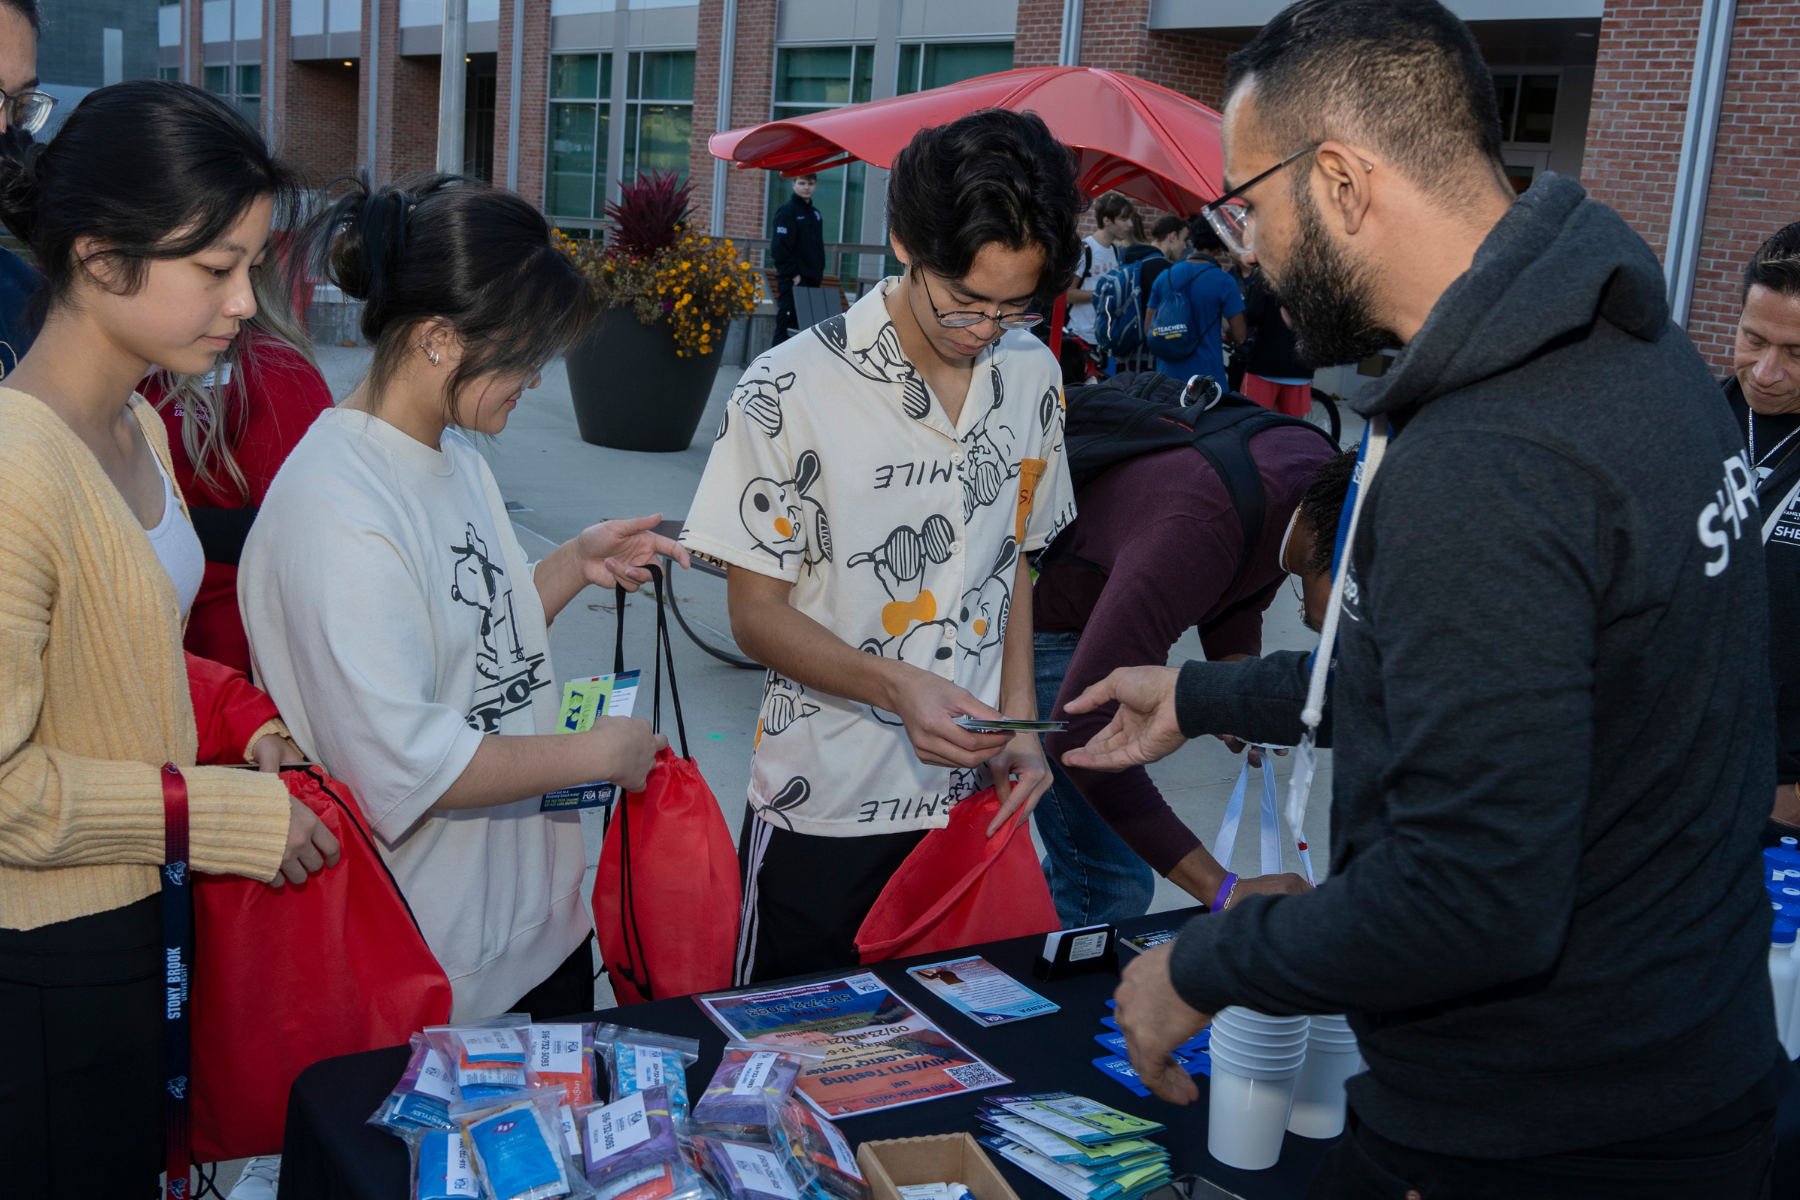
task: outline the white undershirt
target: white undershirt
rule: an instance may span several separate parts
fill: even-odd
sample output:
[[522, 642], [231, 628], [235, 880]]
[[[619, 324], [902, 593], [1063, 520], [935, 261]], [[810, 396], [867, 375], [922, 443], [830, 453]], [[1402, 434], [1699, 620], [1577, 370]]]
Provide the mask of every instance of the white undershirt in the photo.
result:
[[201, 586], [205, 567], [204, 553], [196, 532], [183, 514], [167, 472], [153, 452], [164, 484], [164, 502], [162, 516], [158, 525], [145, 531], [159, 560], [171, 579], [178, 594], [180, 615], [185, 620]]

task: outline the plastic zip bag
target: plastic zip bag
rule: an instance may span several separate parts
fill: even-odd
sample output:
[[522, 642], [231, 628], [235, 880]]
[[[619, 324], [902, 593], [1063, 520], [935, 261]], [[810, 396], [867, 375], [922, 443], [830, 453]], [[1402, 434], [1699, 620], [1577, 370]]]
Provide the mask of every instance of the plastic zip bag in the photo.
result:
[[790, 1171], [798, 1177], [813, 1176], [809, 1189], [835, 1200], [870, 1200], [870, 1190], [862, 1177], [850, 1144], [832, 1122], [798, 1099], [790, 1098], [770, 1106], [769, 1130], [773, 1144], [790, 1158]]
[[571, 1165], [557, 1113], [562, 1101], [561, 1088], [533, 1088], [475, 1104], [454, 1105], [450, 1113], [468, 1145], [477, 1172], [490, 1200], [559, 1200], [564, 1197], [590, 1198], [592, 1193], [581, 1173]]
[[528, 1059], [526, 1065], [529, 1081], [535, 1086], [562, 1086], [572, 1108], [595, 1103], [594, 1070], [596, 1063], [593, 1023], [565, 1023], [561, 1024], [531, 1024], [528, 1030]]
[[680, 1164], [681, 1149], [666, 1087], [649, 1088], [604, 1105], [589, 1105], [576, 1111], [587, 1181], [597, 1188], [618, 1178], [660, 1164]]
[[398, 1084], [366, 1122], [403, 1138], [414, 1131], [431, 1129], [447, 1131], [456, 1129], [448, 1114], [448, 1106], [461, 1100], [453, 1075], [444, 1059], [422, 1034], [414, 1033], [409, 1039], [411, 1051], [407, 1066]]
[[407, 1134], [411, 1163], [410, 1200], [479, 1200], [481, 1194], [477, 1174], [460, 1130], [425, 1129]]
[[529, 1084], [526, 1067], [529, 1018], [523, 1014], [503, 1014], [486, 1021], [454, 1025], [426, 1027], [423, 1034], [449, 1066], [458, 1090], [465, 1102], [476, 1102], [520, 1090]]
[[732, 1200], [799, 1200], [806, 1183], [795, 1180], [788, 1167], [787, 1157], [768, 1145], [757, 1145], [741, 1141], [695, 1136], [693, 1142], [697, 1153], [701, 1154], [708, 1174]]
[[775, 1049], [744, 1043], [729, 1043], [718, 1067], [693, 1109], [693, 1119], [698, 1123], [749, 1128], [767, 1128], [770, 1106], [789, 1099], [802, 1071], [822, 1060], [822, 1056], [806, 1056], [792, 1050]]
[[699, 1044], [696, 1040], [607, 1025], [595, 1029], [594, 1040], [596, 1048], [604, 1054], [609, 1077], [609, 1101], [616, 1101], [649, 1088], [666, 1087], [671, 1112], [684, 1121], [690, 1112], [685, 1070], [699, 1060]]

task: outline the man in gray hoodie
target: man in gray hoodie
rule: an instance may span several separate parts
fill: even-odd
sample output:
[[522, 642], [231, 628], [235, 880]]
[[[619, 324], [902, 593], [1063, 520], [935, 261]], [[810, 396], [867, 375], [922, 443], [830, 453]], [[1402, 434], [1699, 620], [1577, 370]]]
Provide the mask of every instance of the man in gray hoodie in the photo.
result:
[[[1755, 489], [1738, 432], [1701, 357], [1669, 317], [1658, 260], [1636, 234], [1571, 180], [1547, 174], [1514, 203], [1503, 174], [1493, 84], [1468, 28], [1433, 0], [1304, 0], [1275, 17], [1230, 63], [1224, 131], [1230, 202], [1213, 208], [1214, 225], [1262, 265], [1313, 362], [1349, 362], [1384, 345], [1404, 346], [1390, 371], [1355, 406], [1391, 432], [1347, 547], [1333, 685], [1319, 743], [1334, 746], [1330, 876], [1311, 894], [1248, 896], [1132, 964], [1118, 992], [1118, 1020], [1145, 1085], [1178, 1104], [1197, 1094], [1168, 1053], [1227, 1004], [1278, 1014], [1348, 1012], [1369, 1070], [1351, 1080], [1349, 1133], [1328, 1157], [1313, 1196], [1758, 1197], [1772, 1151], [1774, 1109], [1793, 1072], [1777, 1045], [1766, 965], [1770, 911], [1759, 880], [1758, 839], [1773, 781], [1773, 725], [1763, 646], [1767, 625]], [[1247, 661], [1119, 671], [1067, 706], [1071, 713], [1118, 701], [1111, 725], [1064, 764], [1106, 770], [1154, 760], [1202, 733], [1297, 742], [1310, 656], [1290, 652]]]

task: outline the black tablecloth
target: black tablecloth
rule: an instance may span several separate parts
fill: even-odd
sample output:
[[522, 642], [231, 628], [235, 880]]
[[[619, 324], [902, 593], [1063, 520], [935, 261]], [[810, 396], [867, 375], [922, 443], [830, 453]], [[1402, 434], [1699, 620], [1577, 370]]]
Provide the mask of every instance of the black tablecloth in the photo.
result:
[[[1012, 1085], [844, 1119], [839, 1127], [853, 1145], [866, 1140], [960, 1131], [978, 1132], [974, 1112], [982, 1097], [995, 1092], [1070, 1091], [1168, 1125], [1155, 1139], [1170, 1148], [1175, 1175], [1194, 1174], [1228, 1194], [1250, 1200], [1291, 1200], [1302, 1195], [1329, 1143], [1286, 1135], [1281, 1161], [1268, 1171], [1246, 1172], [1223, 1165], [1207, 1152], [1207, 1089], [1201, 1076], [1200, 1100], [1184, 1108], [1135, 1095], [1091, 1065], [1107, 1053], [1095, 1040], [1118, 977], [1097, 972], [1047, 984], [1031, 978], [1031, 966], [1042, 944], [1041, 936], [993, 943], [955, 953], [980, 955], [1062, 1007], [1059, 1012], [1000, 1027], [980, 1027], [904, 975], [904, 967], [954, 956], [943, 953], [879, 964], [869, 969], [945, 1031], [1016, 1082]], [[364, 1122], [399, 1079], [408, 1057], [403, 1046], [321, 1061], [298, 1076], [290, 1096], [280, 1184], [281, 1200], [403, 1200], [408, 1190], [408, 1158], [402, 1141]], [[688, 1073], [690, 1092], [698, 1095], [719, 1062], [726, 1038], [690, 997], [605, 1010], [596, 1019], [700, 1040], [700, 1060]], [[996, 1155], [991, 1156], [1023, 1200], [1062, 1200], [1060, 1195]], [[1122, 924], [1127, 933], [1178, 926], [1197, 909], [1152, 915]], [[1195, 1200], [1222, 1194], [1196, 1185]]]

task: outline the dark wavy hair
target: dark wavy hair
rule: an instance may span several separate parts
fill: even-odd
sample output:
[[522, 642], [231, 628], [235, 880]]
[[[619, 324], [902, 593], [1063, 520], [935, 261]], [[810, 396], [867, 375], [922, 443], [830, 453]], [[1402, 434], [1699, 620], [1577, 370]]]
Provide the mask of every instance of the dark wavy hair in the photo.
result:
[[352, 298], [364, 300], [360, 331], [376, 347], [369, 380], [375, 403], [415, 345], [419, 325], [434, 318], [444, 320], [464, 342], [464, 352], [447, 391], [449, 421], [457, 425], [461, 393], [479, 376], [495, 372], [534, 373], [583, 335], [596, 310], [588, 284], [568, 256], [558, 248], [542, 212], [516, 195], [467, 178], [438, 174], [375, 189], [365, 175], [349, 180], [350, 189], [313, 217], [300, 237], [315, 276], [327, 279]]
[[913, 261], [946, 278], [959, 279], [968, 273], [980, 248], [995, 242], [1014, 250], [1039, 245], [1045, 254], [1039, 282], [1039, 296], [1053, 296], [1071, 285], [1082, 250], [1076, 222], [1086, 203], [1077, 186], [1077, 159], [1035, 114], [987, 108], [938, 127], [921, 130], [892, 162], [887, 193], [887, 225]]
[[[48, 281], [33, 305], [34, 321], [65, 300], [79, 273], [87, 274], [94, 259], [109, 259], [114, 267], [111, 290], [128, 296], [141, 289], [151, 260], [183, 258], [214, 244], [259, 197], [275, 197], [278, 225], [294, 194], [294, 175], [270, 153], [261, 136], [225, 101], [189, 84], [135, 79], [99, 89], [84, 97], [48, 144], [7, 137], [0, 140], [0, 222], [30, 246]], [[83, 237], [94, 237], [104, 248], [78, 262], [74, 246]]]
[[1759, 285], [1786, 296], [1800, 296], [1800, 221], [1785, 226], [1763, 242], [1746, 267], [1743, 289], [1743, 299], [1747, 299], [1750, 288]]
[[6, 7], [11, 9], [26, 19], [29, 23], [35, 36], [41, 34], [41, 20], [37, 0], [0, 0]]

